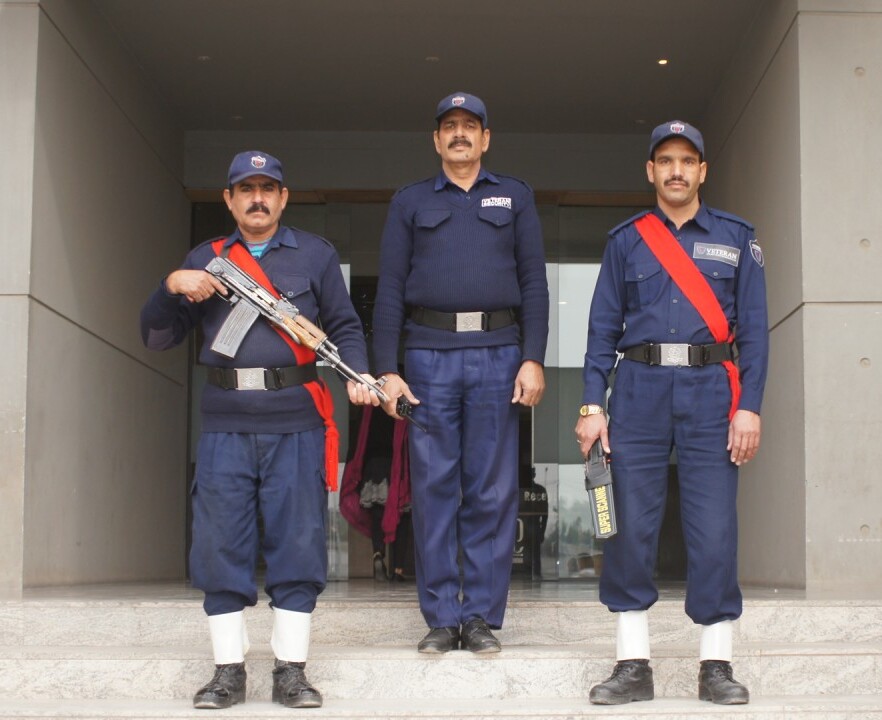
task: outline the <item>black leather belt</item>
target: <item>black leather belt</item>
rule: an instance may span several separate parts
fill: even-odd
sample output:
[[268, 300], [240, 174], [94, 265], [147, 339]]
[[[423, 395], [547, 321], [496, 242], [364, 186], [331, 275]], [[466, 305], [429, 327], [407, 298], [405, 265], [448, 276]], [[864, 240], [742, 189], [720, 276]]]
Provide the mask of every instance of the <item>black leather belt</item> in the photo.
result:
[[724, 342], [715, 344], [701, 345], [675, 344], [669, 343], [648, 343], [632, 347], [623, 351], [624, 358], [652, 365], [671, 366], [696, 367], [732, 360], [733, 356], [731, 344]]
[[207, 367], [207, 382], [227, 390], [277, 390], [288, 387], [307, 383], [318, 379], [316, 365], [312, 363], [305, 365], [291, 366], [279, 368], [229, 368]]
[[496, 330], [516, 323], [516, 312], [510, 308], [489, 312], [440, 312], [421, 307], [416, 307], [411, 309], [409, 317], [417, 324], [453, 332], [488, 331]]

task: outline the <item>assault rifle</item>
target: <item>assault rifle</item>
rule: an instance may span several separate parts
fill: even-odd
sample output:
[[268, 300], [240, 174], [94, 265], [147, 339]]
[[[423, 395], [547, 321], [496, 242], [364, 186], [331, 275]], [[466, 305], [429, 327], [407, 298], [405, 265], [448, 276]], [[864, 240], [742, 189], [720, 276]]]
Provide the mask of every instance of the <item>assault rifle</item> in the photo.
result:
[[[231, 292], [228, 296], [219, 295], [233, 306], [211, 346], [212, 350], [230, 358], [234, 357], [246, 335], [256, 320], [261, 315], [295, 341], [307, 347], [345, 378], [366, 387], [385, 403], [390, 399], [381, 389], [382, 385], [370, 382], [342, 361], [338, 349], [323, 331], [305, 317], [294, 304], [283, 298], [276, 298], [248, 274], [227, 258], [216, 257], [204, 269], [223, 283]], [[403, 395], [397, 400], [396, 413], [425, 432], [425, 428], [412, 418], [413, 406]]]
[[602, 448], [600, 438], [592, 445], [585, 463], [585, 485], [590, 497], [591, 512], [597, 538], [603, 539], [615, 535], [617, 531], [617, 526], [612, 483], [613, 479], [609, 464], [609, 460]]

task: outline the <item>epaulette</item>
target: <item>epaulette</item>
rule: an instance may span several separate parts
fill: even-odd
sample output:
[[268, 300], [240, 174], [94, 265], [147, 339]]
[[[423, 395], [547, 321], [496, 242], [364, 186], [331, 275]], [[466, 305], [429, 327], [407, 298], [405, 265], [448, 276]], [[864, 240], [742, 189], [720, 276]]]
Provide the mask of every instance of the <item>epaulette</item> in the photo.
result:
[[523, 186], [531, 193], [533, 193], [532, 187], [525, 181], [517, 177], [505, 175], [500, 173], [492, 172], [492, 174], [498, 179], [502, 179], [506, 180], [513, 181]]
[[336, 249], [332, 242], [323, 236], [292, 226], [287, 226], [294, 234], [298, 242], [306, 238], [310, 238], [322, 242], [332, 249], [336, 251]]
[[217, 236], [204, 241], [195, 246], [190, 252], [192, 252], [204, 246], [209, 245], [219, 240], [226, 240], [230, 235], [220, 235], [222, 236]]
[[398, 195], [407, 190], [416, 186], [429, 182], [435, 183], [434, 182], [436, 176], [429, 178], [425, 178], [408, 184], [400, 187], [396, 191], [393, 196], [393, 197]]
[[646, 209], [629, 218], [623, 222], [611, 229], [608, 234], [611, 236], [615, 234], [626, 227], [634, 223], [638, 219], [646, 215], [651, 212], [651, 209]]
[[752, 231], [755, 229], [752, 223], [740, 217], [730, 213], [713, 208], [707, 207], [707, 212], [714, 216], [740, 224]]

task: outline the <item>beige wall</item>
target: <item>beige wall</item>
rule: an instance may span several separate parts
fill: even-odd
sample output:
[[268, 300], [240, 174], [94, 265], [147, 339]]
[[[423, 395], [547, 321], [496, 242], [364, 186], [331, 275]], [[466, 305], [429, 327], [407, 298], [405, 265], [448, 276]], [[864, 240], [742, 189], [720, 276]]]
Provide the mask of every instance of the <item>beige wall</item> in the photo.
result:
[[22, 383], [3, 383], [5, 423], [4, 443], [15, 443], [16, 434], [25, 436], [6, 456], [0, 538], [16, 551], [0, 558], [1, 593], [15, 597], [25, 585], [184, 577], [184, 492], [186, 480], [186, 350], [151, 356], [141, 346], [138, 331], [139, 307], [159, 278], [179, 261], [189, 244], [189, 206], [182, 187], [183, 134], [166, 120], [169, 115], [148, 90], [89, 4], [51, 0], [36, 4], [0, 5], [0, 53], [14, 56], [0, 67], [4, 108], [0, 122], [13, 124], [21, 139], [2, 152], [20, 151], [20, 158], [4, 158], [0, 214], [5, 257], [14, 260], [1, 269], [0, 317], [10, 332], [4, 338], [15, 353], [3, 358], [5, 377], [21, 377]]
[[753, 220], [765, 254], [769, 289], [772, 358], [763, 415], [764, 446], [757, 460], [743, 471], [739, 501], [741, 542], [740, 570], [743, 581], [776, 587], [805, 586], [811, 591], [858, 591], [879, 581], [865, 570], [882, 563], [882, 490], [877, 482], [882, 454], [875, 439], [880, 428], [882, 344], [882, 293], [879, 289], [882, 184], [874, 170], [882, 153], [882, 44], [882, 2], [865, 0], [836, 2], [781, 0], [769, 3], [757, 20], [709, 110], [705, 128], [709, 141], [708, 201]]

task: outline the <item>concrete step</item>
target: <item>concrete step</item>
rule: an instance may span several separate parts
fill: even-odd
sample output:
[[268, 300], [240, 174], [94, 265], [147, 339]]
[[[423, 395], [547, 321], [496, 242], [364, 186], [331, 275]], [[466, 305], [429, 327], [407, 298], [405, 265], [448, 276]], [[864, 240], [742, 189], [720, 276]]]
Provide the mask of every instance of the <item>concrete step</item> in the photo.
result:
[[[208, 624], [199, 601], [144, 602], [135, 600], [104, 600], [85, 602], [43, 600], [0, 603], [0, 646], [78, 645], [191, 646], [205, 644]], [[882, 602], [746, 600], [743, 615], [735, 627], [735, 644], [747, 642], [882, 642]], [[313, 617], [312, 640], [314, 645], [360, 645], [371, 646], [418, 642], [426, 630], [415, 599], [388, 601], [357, 601], [320, 600]], [[506, 645], [565, 645], [612, 641], [615, 631], [614, 616], [597, 602], [512, 601], [500, 638]], [[684, 615], [682, 599], [659, 601], [650, 612], [650, 630], [653, 643], [698, 643], [699, 629]], [[257, 640], [269, 638], [273, 614], [262, 604], [245, 612], [250, 636]]]
[[[419, 655], [413, 647], [313, 646], [308, 665], [308, 676], [328, 699], [374, 701], [420, 697], [440, 702], [452, 699], [583, 698], [591, 685], [608, 677], [612, 666], [613, 646], [593, 644], [582, 647], [571, 645], [511, 645], [496, 655], [477, 656], [462, 650], [439, 656]], [[203, 644], [192, 648], [119, 646], [24, 646], [0, 648], [0, 699], [59, 699], [188, 699], [212, 674], [210, 646]], [[742, 643], [736, 647], [735, 676], [749, 687], [754, 697], [787, 695], [792, 697], [831, 694], [877, 695], [882, 708], [882, 643]], [[694, 645], [656, 645], [652, 663], [658, 697], [689, 697], [696, 693], [698, 666]], [[268, 645], [255, 645], [247, 658], [249, 694], [255, 698], [270, 698], [272, 653]]]
[[322, 709], [293, 711], [264, 700], [249, 700], [245, 703], [214, 714], [193, 709], [186, 700], [156, 700], [147, 702], [134, 700], [0, 701], [0, 720], [25, 720], [50, 718], [57, 720], [165, 720], [216, 717], [225, 720], [253, 720], [257, 718], [332, 718], [336, 720], [370, 720], [382, 718], [389, 720], [447, 720], [452, 717], [468, 720], [577, 720], [592, 718], [608, 720], [720, 720], [726, 718], [741, 720], [882, 720], [882, 702], [875, 696], [828, 695], [820, 696], [754, 698], [748, 705], [728, 707], [712, 705], [690, 697], [658, 697], [653, 701], [606, 707], [591, 706], [584, 698], [488, 699], [478, 701], [449, 699], [441, 701], [425, 699], [368, 701], [327, 699]]

